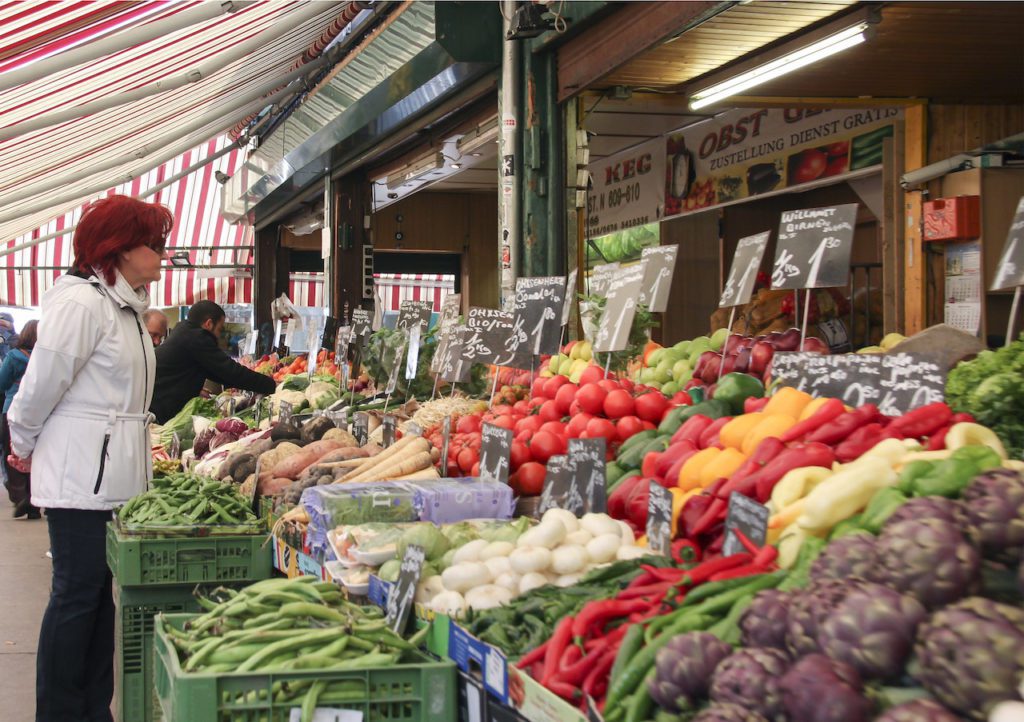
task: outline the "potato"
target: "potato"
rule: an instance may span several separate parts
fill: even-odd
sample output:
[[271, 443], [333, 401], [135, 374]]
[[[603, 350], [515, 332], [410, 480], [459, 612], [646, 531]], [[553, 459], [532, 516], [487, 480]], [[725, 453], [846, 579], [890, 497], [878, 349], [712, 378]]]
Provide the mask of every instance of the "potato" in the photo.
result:
[[358, 447], [358, 442], [352, 434], [339, 428], [332, 428], [326, 432], [322, 438], [325, 440], [330, 440], [338, 442], [343, 447]]

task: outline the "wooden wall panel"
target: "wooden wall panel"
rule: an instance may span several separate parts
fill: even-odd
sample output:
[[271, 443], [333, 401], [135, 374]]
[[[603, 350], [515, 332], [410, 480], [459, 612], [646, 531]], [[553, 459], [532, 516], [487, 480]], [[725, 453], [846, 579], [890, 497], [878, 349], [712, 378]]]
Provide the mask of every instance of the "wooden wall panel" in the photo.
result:
[[710, 317], [716, 308], [720, 292], [720, 264], [719, 213], [714, 210], [667, 221], [661, 223], [661, 244], [666, 245], [679, 244], [679, 251], [667, 312], [661, 315], [660, 339], [666, 345], [709, 333]]
[[929, 119], [928, 148], [928, 163], [934, 163], [959, 153], [1011, 136], [1024, 130], [1024, 104], [1008, 105], [929, 105], [928, 110]]
[[[372, 215], [371, 230], [374, 247], [383, 250], [399, 249], [457, 252], [463, 254], [463, 289], [471, 305], [494, 307], [498, 306], [497, 195], [493, 193], [468, 193], [420, 192], [387, 207]], [[402, 233], [402, 240], [395, 239], [396, 233]]]

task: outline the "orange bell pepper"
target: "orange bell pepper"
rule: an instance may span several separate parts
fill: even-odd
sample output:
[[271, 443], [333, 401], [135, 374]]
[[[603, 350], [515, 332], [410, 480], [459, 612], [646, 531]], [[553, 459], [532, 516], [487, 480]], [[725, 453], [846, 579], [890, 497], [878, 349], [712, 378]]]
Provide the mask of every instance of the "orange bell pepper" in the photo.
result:
[[781, 387], [776, 391], [762, 411], [767, 414], [782, 414], [792, 417], [795, 421], [799, 418], [804, 409], [813, 399], [810, 394], [791, 387]]
[[722, 450], [715, 447], [710, 447], [696, 453], [685, 462], [680, 470], [677, 482], [677, 487], [685, 491], [689, 491], [693, 489], [700, 489], [700, 474], [703, 467], [720, 454]]
[[794, 417], [782, 414], [765, 414], [764, 418], [743, 439], [741, 450], [749, 456], [762, 440], [768, 437], [781, 437], [784, 432], [797, 423]]
[[738, 416], [723, 426], [720, 432], [719, 439], [724, 446], [738, 450], [742, 449], [744, 440], [748, 435], [766, 416], [762, 411]]
[[728, 478], [747, 460], [748, 455], [728, 446], [702, 467], [699, 473], [700, 487], [705, 489], [720, 478]]

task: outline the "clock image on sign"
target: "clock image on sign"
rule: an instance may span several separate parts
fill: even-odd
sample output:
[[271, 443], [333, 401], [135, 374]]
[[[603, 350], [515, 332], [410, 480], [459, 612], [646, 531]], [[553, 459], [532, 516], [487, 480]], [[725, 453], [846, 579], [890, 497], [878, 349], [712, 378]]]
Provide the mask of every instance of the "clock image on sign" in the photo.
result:
[[857, 203], [838, 206], [788, 211], [781, 214], [775, 258], [772, 270], [771, 289], [798, 289], [836, 287], [848, 284], [850, 258], [857, 212]]

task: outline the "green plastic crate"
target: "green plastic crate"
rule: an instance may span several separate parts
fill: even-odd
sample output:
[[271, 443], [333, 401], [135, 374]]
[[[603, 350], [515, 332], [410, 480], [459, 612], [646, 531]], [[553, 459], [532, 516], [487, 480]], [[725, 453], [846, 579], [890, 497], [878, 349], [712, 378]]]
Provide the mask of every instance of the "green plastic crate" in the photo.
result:
[[272, 573], [272, 548], [264, 535], [153, 538], [125, 535], [111, 523], [107, 527], [106, 549], [107, 561], [117, 583], [123, 587], [138, 587], [143, 586], [250, 582], [269, 578]]
[[[300, 706], [302, 702], [278, 703], [272, 700], [272, 690], [277, 683], [303, 680], [360, 681], [365, 685], [366, 697], [363, 701], [346, 701], [343, 708], [362, 712], [364, 722], [446, 722], [457, 720], [456, 687], [456, 668], [452, 661], [436, 661], [421, 653], [412, 653], [417, 662], [363, 670], [310, 670], [276, 673], [185, 674], [181, 668], [176, 650], [158, 620], [155, 638], [156, 694], [167, 722], [289, 722], [291, 710]], [[175, 614], [161, 617], [178, 630], [195, 615]]]
[[192, 591], [194, 586], [123, 589], [114, 584], [114, 598], [116, 606], [115, 629], [115, 664], [116, 688], [115, 701], [116, 719], [122, 722], [154, 722], [162, 719], [159, 704], [155, 703], [153, 691], [154, 664], [153, 649], [154, 615], [161, 613], [189, 613], [201, 611]]

